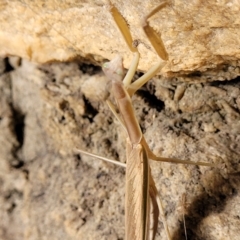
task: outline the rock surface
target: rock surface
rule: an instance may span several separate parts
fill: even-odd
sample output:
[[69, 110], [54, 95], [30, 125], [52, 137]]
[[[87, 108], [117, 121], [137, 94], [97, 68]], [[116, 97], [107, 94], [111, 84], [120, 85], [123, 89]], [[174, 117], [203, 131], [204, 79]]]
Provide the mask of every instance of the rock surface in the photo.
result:
[[[78, 147], [93, 153], [123, 161], [125, 161], [125, 133], [102, 101], [98, 101], [102, 94], [93, 94], [103, 87], [105, 80], [100, 68], [90, 65], [76, 63], [39, 65], [23, 60], [18, 67], [19, 60], [13, 59], [1, 61], [0, 92], [1, 109], [0, 113], [0, 239], [26, 239], [30, 240], [47, 239], [124, 239], [124, 169], [79, 154], [74, 149]], [[174, 157], [196, 161], [205, 161], [217, 164], [225, 164], [225, 169], [151, 162], [153, 176], [162, 198], [169, 227], [174, 239], [184, 239], [183, 214], [185, 215], [188, 239], [239, 239], [240, 231], [239, 208], [240, 196], [239, 161], [240, 107], [239, 80], [197, 84], [170, 82], [163, 78], [151, 80], [133, 99], [133, 104], [147, 141], [156, 154], [166, 157]], [[167, 239], [161, 222], [160, 221], [156, 239]], [[182, 196], [186, 196], [186, 201], [182, 202]]]
[[[124, 200], [125, 170], [121, 168], [78, 154], [76, 148], [125, 162], [125, 142], [126, 136], [121, 126], [112, 115], [103, 100], [106, 96], [106, 80], [99, 66], [105, 59], [111, 59], [117, 54], [123, 55], [125, 68], [129, 66], [132, 56], [107, 9], [107, 1], [57, 1], [8, 1], [0, 0], [0, 56], [16, 55], [40, 63], [77, 60], [79, 62], [38, 64], [16, 57], [0, 59], [0, 239], [6, 240], [19, 239], [33, 240], [44, 239], [72, 239], [124, 239]], [[240, 83], [239, 78], [234, 79], [239, 73], [240, 42], [239, 37], [239, 1], [192, 1], [186, 5], [184, 0], [175, 0], [150, 19], [150, 23], [157, 32], [161, 34], [170, 58], [158, 77], [151, 81], [133, 97], [133, 104], [142, 129], [151, 149], [159, 156], [210, 162], [225, 167], [215, 168], [151, 162], [153, 176], [162, 199], [167, 219], [173, 239], [184, 239], [183, 216], [185, 216], [188, 239], [221, 239], [238, 240], [240, 233], [240, 181], [239, 172], [240, 138]], [[156, 6], [156, 1], [112, 1], [129, 24], [134, 39], [138, 40], [141, 57], [139, 70], [145, 71], [159, 60], [141, 28], [141, 19]], [[156, 239], [167, 239], [160, 220]], [[141, 73], [137, 73], [134, 78], [140, 77]], [[87, 61], [96, 65], [86, 64]]]
[[[117, 53], [124, 57], [124, 67], [128, 68], [132, 58], [132, 54], [127, 47], [108, 10], [108, 0], [90, 1], [62, 1], [57, 3], [53, 0], [43, 1], [10, 1], [0, 0], [0, 56], [15, 55], [41, 63], [52, 61], [70, 61], [80, 57], [99, 64], [105, 59], [112, 59]], [[195, 75], [195, 81], [230, 80], [240, 75], [240, 47], [240, 20], [239, 16], [240, 2], [235, 0], [217, 1], [209, 1], [195, 0], [188, 4], [183, 0], [170, 1], [166, 7], [149, 19], [151, 26], [160, 34], [169, 54], [169, 62], [159, 74], [167, 76], [184, 76], [182, 80], [187, 81], [192, 80], [191, 75]], [[139, 66], [139, 71], [146, 71], [159, 59], [143, 32], [141, 21], [157, 4], [155, 0], [139, 1], [126, 1], [112, 0], [112, 2], [119, 10], [128, 23], [134, 39], [139, 42], [139, 50], [142, 56]]]

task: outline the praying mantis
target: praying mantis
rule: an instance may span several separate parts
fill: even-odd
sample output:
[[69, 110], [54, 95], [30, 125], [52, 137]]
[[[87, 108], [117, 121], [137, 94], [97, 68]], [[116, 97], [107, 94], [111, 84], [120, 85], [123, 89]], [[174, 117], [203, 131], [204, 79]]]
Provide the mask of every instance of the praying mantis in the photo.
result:
[[[127, 142], [126, 153], [127, 158], [126, 169], [126, 185], [125, 208], [125, 240], [154, 240], [156, 236], [159, 214], [164, 225], [167, 239], [172, 239], [164, 214], [164, 210], [153, 179], [151, 174], [151, 170], [149, 164], [149, 159], [174, 163], [194, 164], [205, 166], [213, 166], [212, 164], [203, 162], [194, 162], [170, 158], [166, 158], [158, 157], [152, 153], [143, 135], [135, 115], [131, 100], [132, 95], [144, 84], [149, 80], [164, 66], [165, 62], [159, 62], [140, 78], [131, 84], [132, 79], [137, 67], [140, 55], [136, 47], [132, 46], [133, 40], [127, 25], [124, 19], [115, 7], [111, 4], [110, 12], [122, 34], [130, 50], [135, 54], [130, 68], [123, 79], [122, 59], [118, 56], [109, 63], [104, 65], [103, 69], [108, 79], [112, 81], [112, 92], [118, 107], [121, 117], [117, 114], [114, 106], [108, 99], [106, 102], [113, 113], [126, 131], [128, 136], [126, 142]], [[167, 2], [163, 2], [152, 11], [146, 18], [143, 23], [143, 28], [152, 45], [160, 57], [165, 61], [169, 59], [163, 43], [160, 38], [149, 25], [147, 20], [167, 4]], [[87, 154], [84, 150], [77, 149], [79, 152]], [[126, 164], [116, 163], [122, 167]], [[102, 159], [111, 162], [115, 161]], [[94, 156], [93, 154], [88, 154]]]

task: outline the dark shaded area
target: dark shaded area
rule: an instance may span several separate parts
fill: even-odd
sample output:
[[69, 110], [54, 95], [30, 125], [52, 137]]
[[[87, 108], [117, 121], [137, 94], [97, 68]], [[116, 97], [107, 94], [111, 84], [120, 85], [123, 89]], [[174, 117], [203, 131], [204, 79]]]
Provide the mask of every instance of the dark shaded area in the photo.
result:
[[[214, 193], [211, 196], [206, 192], [199, 194], [196, 198], [191, 204], [191, 205], [187, 207], [185, 217], [187, 236], [187, 240], [205, 240], [204, 236], [201, 237], [200, 234], [199, 226], [204, 219], [214, 213], [219, 213], [223, 211], [225, 207], [227, 202], [237, 194], [240, 187], [240, 176], [238, 173], [238, 181], [235, 179], [232, 181], [228, 179], [221, 178], [221, 180], [216, 183], [210, 191]], [[180, 240], [184, 240], [186, 239], [184, 231], [184, 225], [182, 220], [178, 230], [172, 235], [173, 239]], [[224, 194], [221, 189], [229, 189], [228, 193]], [[232, 179], [236, 178], [235, 174]], [[238, 184], [235, 183], [238, 182]]]
[[93, 118], [97, 115], [98, 111], [91, 105], [90, 101], [87, 100], [85, 96], [83, 96], [84, 103], [85, 109], [85, 113], [83, 114], [83, 118], [85, 118], [89, 119], [90, 123], [94, 122], [93, 121]]
[[14, 120], [13, 124], [14, 128], [13, 129], [16, 136], [17, 140], [19, 143], [19, 148], [21, 148], [24, 142], [24, 136], [25, 120], [25, 116], [22, 112], [17, 110], [18, 109], [12, 108], [13, 114], [13, 118]]
[[81, 63], [81, 65], [79, 65], [79, 69], [81, 70], [83, 74], [89, 74], [91, 76], [102, 71], [102, 68], [100, 66], [96, 66], [92, 64]]
[[10, 163], [12, 167], [17, 168], [22, 168], [20, 167], [24, 166], [24, 161], [20, 159], [19, 158], [17, 155], [18, 150], [22, 148], [24, 141], [25, 120], [25, 115], [19, 110], [11, 106], [13, 115], [13, 123], [12, 121], [13, 131], [14, 133], [18, 142], [18, 146], [14, 149], [13, 150], [13, 155], [15, 159]]
[[80, 165], [81, 161], [81, 155], [80, 154], [75, 154], [73, 157], [75, 169], [76, 167], [77, 169]]
[[203, 74], [199, 71], [194, 71], [196, 72], [191, 72], [191, 73], [186, 75], [186, 76], [191, 78], [192, 77], [201, 77], [202, 75]]
[[70, 104], [67, 100], [63, 99], [61, 100], [63, 101], [59, 102], [59, 108], [63, 113], [62, 117], [61, 118], [60, 120], [59, 118], [59, 123], [66, 124], [67, 124], [66, 119], [64, 114], [67, 113], [69, 117], [70, 115], [73, 120], [75, 118], [75, 114], [73, 109], [71, 108]]
[[231, 83], [229, 80], [221, 81], [216, 81], [209, 83], [211, 86], [221, 87], [222, 84], [222, 86], [227, 85], [236, 85], [240, 84], [240, 76], [238, 76], [238, 77], [232, 80], [231, 79]]
[[5, 67], [5, 72], [4, 70], [5, 73], [13, 71], [14, 69], [10, 63], [9, 64], [9, 59], [7, 58], [4, 59]]
[[150, 108], [156, 109], [159, 112], [163, 109], [165, 105], [163, 101], [159, 100], [156, 96], [145, 89], [141, 89], [137, 91], [136, 94], [137, 95], [141, 96], [144, 100], [144, 101], [149, 107]]

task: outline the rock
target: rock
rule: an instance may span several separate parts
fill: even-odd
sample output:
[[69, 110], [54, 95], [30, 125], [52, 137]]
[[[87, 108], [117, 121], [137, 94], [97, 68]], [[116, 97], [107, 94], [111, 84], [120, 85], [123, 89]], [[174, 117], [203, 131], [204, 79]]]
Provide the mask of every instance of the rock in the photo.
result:
[[[74, 148], [81, 148], [93, 153], [125, 162], [125, 133], [104, 102], [99, 101], [90, 85], [96, 85], [96, 89], [100, 90], [103, 76], [100, 69], [91, 65], [71, 63], [56, 63], [41, 65], [22, 60], [20, 66], [14, 64], [15, 69], [7, 70], [0, 76], [0, 144], [0, 239], [26, 239], [30, 240], [41, 239], [124, 239], [124, 201], [125, 169], [79, 154]], [[215, 163], [216, 168], [171, 164], [151, 161], [152, 173], [161, 196], [173, 239], [184, 239], [183, 213], [185, 217], [188, 239], [238, 239], [240, 234], [238, 213], [240, 197], [239, 192], [239, 148], [240, 123], [239, 108], [239, 81], [231, 81], [195, 84], [174, 81], [170, 82], [162, 77], [154, 79], [134, 95], [133, 105], [147, 141], [151, 149], [160, 156]], [[160, 222], [156, 239], [167, 239], [163, 227]], [[222, 170], [218, 165], [226, 165]], [[5, 65], [9, 64], [6, 58]], [[186, 200], [182, 201], [184, 195]]]
[[[87, 59], [93, 63], [101, 64], [106, 59], [111, 59], [119, 53], [124, 59], [124, 66], [128, 69], [132, 58], [132, 54], [127, 47], [108, 10], [108, 1], [104, 0], [95, 2], [75, 1], [57, 3], [50, 0], [43, 3], [36, 1], [7, 1], [1, 0], [0, 17], [0, 56], [15, 55], [40, 63], [56, 61], [69, 61], [82, 58]], [[180, 77], [181, 81], [199, 81], [203, 82], [215, 80], [230, 80], [240, 75], [240, 47], [240, 34], [239, 1], [204, 1], [198, 0], [187, 3], [183, 0], [169, 1], [168, 5], [149, 19], [150, 24], [162, 38], [169, 55], [169, 61], [159, 74], [170, 77]], [[155, 0], [125, 2], [114, 0], [112, 2], [127, 21], [134, 39], [139, 43], [139, 50], [142, 56], [138, 70], [144, 72], [160, 60], [156, 54], [142, 30], [142, 20], [156, 5]]]
[[[125, 162], [125, 132], [104, 103], [109, 87], [99, 65], [118, 54], [124, 57], [124, 66], [128, 69], [133, 55], [127, 47], [108, 10], [108, 1], [74, 1], [66, 2], [46, 1], [42, 2], [25, 0], [17, 2], [0, 0], [0, 56], [16, 56], [0, 60], [0, 224], [0, 239], [32, 239], [124, 239], [124, 216], [125, 170], [78, 153], [76, 148]], [[240, 92], [239, 79], [228, 82], [239, 75], [239, 1], [193, 1], [187, 4], [181, 0], [175, 0], [149, 19], [150, 25], [160, 34], [169, 54], [169, 61], [157, 76], [133, 96], [133, 105], [149, 147], [159, 156], [210, 162], [215, 164], [216, 168], [161, 163], [151, 161], [152, 173], [163, 202], [166, 217], [173, 239], [185, 239], [183, 217], [185, 217], [188, 239], [239, 239], [240, 232], [239, 209], [239, 178]], [[116, 0], [112, 1], [127, 21], [134, 39], [138, 42], [141, 56], [138, 70], [144, 72], [160, 60], [142, 31], [141, 21], [157, 4], [152, 0], [130, 3]], [[167, 239], [163, 227], [160, 222], [156, 239]], [[70, 63], [49, 63], [56, 61], [67, 61]], [[142, 74], [136, 73], [134, 80]]]

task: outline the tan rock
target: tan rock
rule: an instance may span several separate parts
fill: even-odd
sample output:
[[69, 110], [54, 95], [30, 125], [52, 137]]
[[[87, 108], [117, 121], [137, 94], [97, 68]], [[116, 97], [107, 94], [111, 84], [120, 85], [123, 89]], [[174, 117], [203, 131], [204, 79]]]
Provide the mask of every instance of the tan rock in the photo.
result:
[[[125, 152], [125, 132], [101, 99], [106, 97], [104, 84], [106, 80], [99, 67], [73, 63], [52, 63], [40, 65], [15, 57], [0, 61], [0, 224], [0, 240], [23, 239], [29, 240], [44, 239], [124, 239], [124, 216], [125, 170], [115, 166], [78, 154], [74, 149], [78, 147], [93, 153], [116, 159], [122, 162], [126, 161]], [[240, 231], [239, 210], [240, 193], [239, 181], [240, 89], [238, 81], [205, 83], [205, 81], [230, 79], [239, 75], [239, 1], [192, 1], [186, 5], [184, 1], [175, 1], [151, 18], [150, 23], [161, 35], [171, 58], [161, 73], [170, 76], [176, 75], [176, 78], [161, 77], [155, 78], [133, 97], [133, 105], [149, 146], [157, 155], [210, 162], [217, 165], [224, 164], [225, 168], [221, 169], [160, 163], [151, 161], [152, 173], [163, 202], [167, 220], [174, 239], [184, 239], [183, 214], [185, 215], [188, 239], [239, 239]], [[81, 58], [99, 64], [105, 59], [112, 59], [117, 53], [124, 57], [124, 65], [128, 67], [132, 56], [107, 9], [107, 1], [80, 2], [75, 0], [68, 4], [61, 1], [6, 1], [0, 0], [0, 54], [20, 56], [36, 62], [67, 61]], [[134, 38], [140, 42], [139, 49], [142, 56], [138, 70], [145, 71], [159, 60], [141, 29], [140, 19], [155, 6], [156, 0], [136, 2], [112, 1], [127, 20]], [[166, 238], [163, 226], [159, 224], [156, 240]], [[181, 200], [183, 195], [187, 196], [184, 204]], [[193, 83], [183, 83], [179, 81], [190, 81]]]
[[[15, 55], [41, 63], [52, 61], [67, 61], [80, 58], [89, 59], [93, 62], [101, 63], [105, 59], [112, 59], [117, 53], [124, 57], [124, 67], [128, 68], [132, 58], [132, 54], [127, 47], [108, 10], [108, 1], [76, 1], [56, 3], [56, 1], [10, 1], [0, 0], [0, 55]], [[232, 0], [224, 1], [208, 1], [196, 0], [186, 4], [185, 0], [175, 0], [150, 19], [151, 26], [161, 35], [169, 55], [169, 61], [160, 74], [171, 76], [185, 76], [180, 80], [187, 81], [193, 81], [185, 75], [195, 76], [194, 81], [203, 81], [232, 79], [239, 75], [240, 43], [240, 20], [239, 15], [240, 5], [239, 1]], [[144, 1], [115, 1], [113, 3], [128, 22], [134, 39], [140, 43], [139, 50], [142, 56], [139, 67], [139, 71], [145, 71], [158, 61], [158, 57], [141, 29], [141, 19], [156, 6], [156, 1], [152, 0]]]

